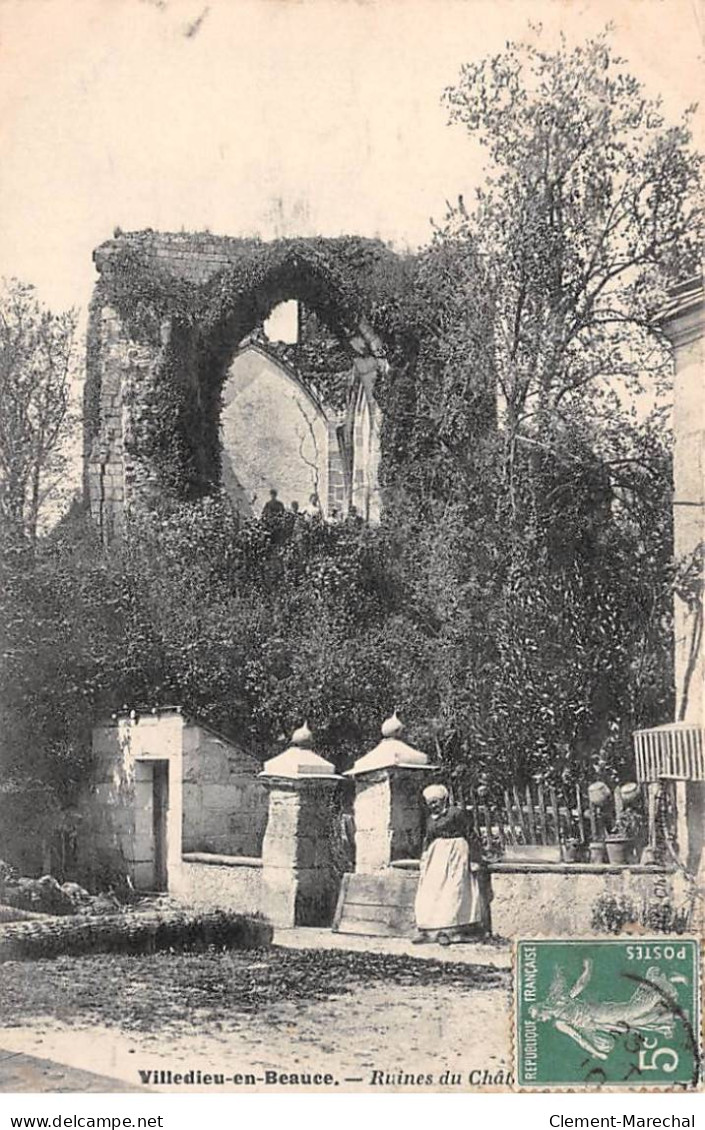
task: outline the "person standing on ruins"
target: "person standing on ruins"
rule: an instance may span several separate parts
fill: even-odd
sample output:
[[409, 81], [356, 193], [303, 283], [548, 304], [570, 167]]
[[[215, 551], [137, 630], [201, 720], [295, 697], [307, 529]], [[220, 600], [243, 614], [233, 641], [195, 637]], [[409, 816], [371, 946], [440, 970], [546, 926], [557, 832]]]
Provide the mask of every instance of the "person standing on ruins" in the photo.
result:
[[270, 498], [263, 508], [262, 517], [264, 521], [278, 520], [284, 515], [285, 509], [284, 505], [278, 498], [278, 492], [273, 487], [270, 491]]

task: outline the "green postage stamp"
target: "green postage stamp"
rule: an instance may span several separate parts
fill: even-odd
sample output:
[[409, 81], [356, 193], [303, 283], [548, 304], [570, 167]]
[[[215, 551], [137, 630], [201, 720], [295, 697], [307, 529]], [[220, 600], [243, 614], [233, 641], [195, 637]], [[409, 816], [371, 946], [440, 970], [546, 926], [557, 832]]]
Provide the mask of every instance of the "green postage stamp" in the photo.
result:
[[619, 1086], [652, 1087], [697, 1086], [701, 1077], [700, 980], [699, 947], [697, 940], [679, 937], [653, 939], [632, 937], [612, 940], [522, 940], [517, 943], [515, 970], [515, 1049], [518, 1086], [525, 1088]]

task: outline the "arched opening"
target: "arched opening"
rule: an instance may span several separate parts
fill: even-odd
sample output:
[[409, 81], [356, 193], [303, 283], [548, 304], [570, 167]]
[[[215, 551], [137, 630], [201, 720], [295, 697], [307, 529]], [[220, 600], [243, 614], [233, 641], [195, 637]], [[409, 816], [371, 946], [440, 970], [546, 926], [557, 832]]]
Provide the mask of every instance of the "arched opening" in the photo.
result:
[[243, 513], [259, 514], [274, 488], [287, 510], [296, 502], [301, 510], [315, 509], [315, 495], [323, 513], [329, 512], [328, 465], [335, 452], [329, 452], [330, 422], [323, 407], [287, 367], [262, 346], [249, 344], [238, 352], [229, 367], [223, 384], [220, 429], [222, 485], [234, 504]]
[[[280, 490], [284, 504], [305, 504], [316, 489], [325, 513], [345, 516], [353, 505], [367, 521], [377, 521], [380, 412], [376, 398], [376, 378], [386, 367], [384, 346], [361, 311], [377, 292], [369, 274], [380, 257], [395, 258], [374, 241], [296, 239], [267, 244], [209, 236], [147, 232], [123, 234], [95, 251], [100, 277], [91, 318], [91, 347], [86, 395], [89, 423], [86, 433], [86, 490], [91, 510], [108, 541], [131, 507], [165, 496], [193, 500], [224, 486], [239, 508], [257, 514], [271, 489]], [[304, 339], [310, 319], [322, 329], [321, 339]]]
[[298, 343], [300, 335], [299, 331], [300, 305], [296, 299], [288, 299], [275, 306], [263, 324], [264, 335], [269, 341], [292, 345]]
[[219, 426], [222, 485], [240, 510], [257, 516], [274, 488], [287, 509], [295, 501], [299, 508], [332, 519], [345, 517], [353, 508], [366, 522], [379, 522], [380, 509], [378, 481], [380, 412], [374, 394], [376, 375], [386, 366], [381, 343], [363, 319], [344, 317], [336, 295], [317, 274], [298, 263], [289, 278], [279, 269], [260, 283], [256, 292], [244, 295], [217, 326], [214, 338], [213, 368], [204, 374], [209, 384], [218, 368], [222, 381]]

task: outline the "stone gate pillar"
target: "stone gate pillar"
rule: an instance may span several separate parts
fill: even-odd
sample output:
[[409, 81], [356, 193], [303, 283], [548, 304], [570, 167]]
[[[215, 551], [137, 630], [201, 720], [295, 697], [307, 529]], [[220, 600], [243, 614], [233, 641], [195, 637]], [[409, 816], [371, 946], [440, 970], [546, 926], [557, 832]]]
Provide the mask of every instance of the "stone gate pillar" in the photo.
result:
[[276, 927], [330, 925], [334, 914], [340, 877], [334, 863], [333, 844], [336, 833], [333, 796], [343, 778], [335, 774], [334, 766], [311, 750], [312, 736], [306, 725], [293, 733], [291, 748], [265, 763], [260, 778], [269, 790], [268, 820], [262, 850], [263, 872], [263, 913]]
[[423, 819], [421, 792], [437, 772], [436, 767], [429, 765], [427, 755], [407, 745], [400, 737], [404, 726], [395, 714], [382, 725], [382, 741], [370, 752], [359, 759], [347, 774], [355, 780], [354, 818], [355, 822], [356, 874], [370, 874], [388, 868], [394, 860], [419, 858], [423, 834]]

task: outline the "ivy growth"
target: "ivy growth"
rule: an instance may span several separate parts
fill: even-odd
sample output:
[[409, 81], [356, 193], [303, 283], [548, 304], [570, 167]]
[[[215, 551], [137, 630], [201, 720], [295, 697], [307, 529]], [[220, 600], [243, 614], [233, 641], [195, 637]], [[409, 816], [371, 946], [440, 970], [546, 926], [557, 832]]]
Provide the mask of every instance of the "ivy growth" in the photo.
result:
[[164, 267], [159, 252], [164, 246], [174, 249], [179, 236], [163, 237], [149, 231], [122, 236], [99, 249], [97, 259], [101, 274], [92, 302], [89, 348], [91, 378], [86, 391], [86, 429], [88, 446], [98, 430], [100, 319], [105, 308], [115, 309], [131, 340], [155, 353], [147, 381], [142, 380], [135, 396], [139, 419], [130, 453], [150, 466], [160, 485], [185, 499], [214, 489], [220, 478], [218, 427], [220, 392], [230, 362], [241, 341], [259, 327], [278, 303], [295, 296], [316, 318], [319, 331], [285, 357], [333, 409], [345, 405], [353, 357], [349, 344], [363, 318], [396, 359], [402, 350], [398, 326], [409, 323], [402, 310], [404, 296], [413, 293], [414, 257], [399, 256], [380, 241], [356, 237], [283, 239], [269, 243], [194, 235], [183, 238], [190, 257], [218, 253], [224, 265], [205, 281], [180, 278]]

